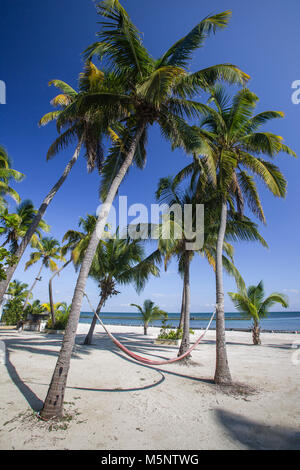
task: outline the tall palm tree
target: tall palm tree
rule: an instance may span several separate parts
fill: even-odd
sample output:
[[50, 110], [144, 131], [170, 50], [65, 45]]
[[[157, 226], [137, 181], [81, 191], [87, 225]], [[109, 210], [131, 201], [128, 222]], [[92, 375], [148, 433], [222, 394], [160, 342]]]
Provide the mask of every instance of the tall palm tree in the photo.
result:
[[53, 260], [62, 260], [63, 258], [61, 253], [61, 249], [60, 244], [57, 240], [52, 237], [44, 237], [39, 241], [35, 251], [30, 254], [30, 258], [25, 267], [25, 271], [31, 266], [35, 264], [41, 260], [42, 262], [40, 268], [36, 277], [30, 289], [27, 297], [24, 302], [23, 309], [25, 309], [28, 301], [29, 295], [32, 291], [36, 285], [37, 281], [41, 280], [40, 276], [43, 268], [45, 267], [50, 269], [53, 272], [58, 269], [56, 262]]
[[212, 105], [207, 107], [205, 116], [198, 130], [205, 150], [204, 163], [209, 168], [210, 178], [216, 186], [220, 213], [220, 221], [216, 252], [216, 302], [217, 306], [216, 359], [215, 382], [227, 384], [232, 382], [227, 358], [225, 333], [224, 298], [222, 266], [222, 254], [228, 214], [228, 207], [236, 206], [239, 213], [243, 215], [246, 200], [250, 210], [264, 223], [265, 217], [253, 174], [261, 179], [275, 197], [284, 197], [286, 193], [286, 180], [276, 165], [260, 156], [264, 155], [273, 158], [281, 152], [295, 156], [294, 152], [283, 143], [283, 138], [272, 133], [262, 131], [259, 127], [275, 118], [282, 118], [285, 114], [275, 111], [267, 111], [254, 115], [255, 108], [259, 98], [247, 89], [243, 89], [231, 99], [220, 86], [214, 89], [210, 100]]
[[133, 306], [137, 308], [139, 312], [143, 322], [144, 330], [144, 335], [148, 335], [148, 328], [150, 323], [156, 320], [167, 317], [167, 313], [165, 311], [161, 310], [159, 306], [155, 305], [154, 302], [149, 299], [148, 299], [144, 301], [143, 306], [142, 306], [135, 304], [131, 304], [131, 306]]
[[286, 296], [282, 294], [275, 292], [265, 298], [265, 294], [263, 282], [261, 280], [257, 286], [249, 286], [247, 290], [245, 289], [239, 291], [238, 293], [228, 292], [228, 294], [231, 298], [234, 304], [236, 309], [248, 318], [252, 318], [253, 322], [252, 332], [253, 344], [256, 345], [261, 345], [260, 334], [260, 323], [261, 319], [266, 317], [269, 313], [269, 309], [277, 303], [281, 304], [283, 307], [287, 308], [289, 304]]
[[[94, 279], [98, 284], [100, 289], [100, 300], [96, 312], [98, 315], [108, 298], [119, 293], [116, 289], [116, 284], [125, 285], [131, 283], [134, 285], [137, 292], [141, 292], [150, 276], [150, 275], [159, 276], [159, 271], [157, 264], [162, 260], [158, 250], [148, 256], [145, 256], [144, 244], [142, 240], [120, 239], [118, 230], [116, 236], [99, 243], [92, 265], [90, 272], [90, 277]], [[94, 315], [89, 331], [83, 344], [87, 345], [91, 344], [94, 330], [98, 316]]]
[[[193, 208], [193, 212], [192, 228], [194, 233], [203, 229], [203, 245], [194, 249], [191, 248], [191, 239], [184, 225], [177, 227], [177, 238], [169, 237], [166, 241], [159, 236], [159, 249], [165, 253], [165, 267], [172, 257], [176, 257], [178, 264], [178, 270], [183, 279], [182, 307], [180, 326], [183, 330], [183, 334], [178, 356], [183, 354], [190, 348], [190, 266], [193, 259], [196, 254], [201, 255], [206, 258], [215, 271], [215, 258], [218, 230], [218, 225], [216, 222], [218, 215], [214, 206], [215, 201], [214, 190], [210, 193], [207, 189], [201, 192], [198, 185], [187, 187], [179, 183], [179, 179], [170, 177], [160, 179], [156, 193], [157, 201], [167, 203], [170, 209], [174, 204], [181, 208], [183, 214], [187, 203]], [[239, 272], [233, 262], [233, 247], [227, 240], [256, 240], [266, 246], [266, 243], [259, 233], [255, 224], [245, 217], [232, 220], [233, 214], [231, 213], [230, 221], [227, 227], [226, 236], [226, 240], [223, 245], [223, 253], [222, 258], [223, 266], [227, 273], [235, 278], [236, 283], [240, 288], [244, 287], [244, 282]], [[197, 227], [195, 220], [195, 212], [196, 205], [205, 202], [204, 227]], [[163, 215], [161, 234], [164, 234], [165, 230], [163, 226], [170, 223], [177, 224], [172, 213]]]
[[[0, 229], [0, 234], [6, 237], [2, 245], [3, 246], [9, 243], [11, 252], [15, 254], [19, 246], [19, 240], [24, 237], [37, 212], [31, 200], [23, 200], [16, 208], [15, 213], [9, 213], [7, 209], [4, 209], [0, 216], [0, 220], [5, 224]], [[40, 221], [31, 239], [31, 245], [35, 247], [41, 237], [41, 231], [49, 232], [50, 228], [48, 224], [43, 220]]]
[[6, 206], [6, 202], [4, 198], [7, 194], [11, 197], [18, 203], [20, 202], [20, 196], [10, 185], [11, 180], [14, 180], [18, 182], [22, 181], [25, 175], [11, 168], [11, 162], [9, 157], [4, 147], [0, 144], [0, 208], [4, 208]]
[[191, 74], [189, 70], [192, 53], [203, 44], [210, 34], [226, 26], [230, 17], [230, 12], [224, 12], [204, 19], [183, 38], [178, 41], [157, 60], [152, 58], [143, 44], [140, 34], [119, 1], [109, 0], [98, 4], [98, 11], [103, 16], [102, 29], [98, 35], [99, 41], [88, 48], [87, 52], [88, 58], [97, 57], [104, 59], [112, 73], [114, 83], [120, 83], [119, 92], [106, 91], [87, 94], [81, 97], [79, 108], [81, 112], [100, 107], [104, 113], [119, 119], [125, 127], [120, 133], [121, 138], [112, 147], [111, 155], [107, 159], [107, 169], [104, 173], [106, 183], [104, 203], [99, 213], [97, 224], [82, 262], [73, 297], [69, 321], [59, 357], [54, 372], [42, 412], [43, 417], [61, 416], [63, 412], [63, 399], [72, 351], [86, 283], [99, 240], [103, 232], [110, 209], [118, 189], [134, 160], [142, 167], [145, 160], [145, 146], [148, 127], [155, 122], [159, 124], [162, 134], [171, 141], [173, 146], [182, 146], [188, 150], [197, 139], [197, 135], [184, 119], [199, 115], [203, 107], [191, 99], [198, 91], [205, 89], [219, 79], [224, 79], [232, 83], [244, 83], [249, 77], [232, 64], [220, 64]]
[[88, 91], [102, 90], [104, 85], [107, 90], [109, 86], [104, 79], [104, 74], [100, 71], [89, 61], [86, 66], [83, 73], [80, 74], [79, 87], [79, 92], [75, 91], [71, 86], [61, 80], [52, 80], [49, 84], [53, 85], [62, 92], [50, 102], [56, 107], [60, 109], [48, 113], [42, 117], [39, 124], [44, 125], [52, 121], [56, 121], [59, 135], [50, 147], [47, 153], [47, 160], [53, 158], [59, 151], [63, 149], [75, 140], [77, 140], [75, 152], [65, 168], [60, 178], [51, 189], [43, 201], [22, 240], [16, 252], [18, 261], [6, 269], [6, 279], [0, 282], [0, 303], [18, 264], [25, 250], [32, 238], [49, 205], [56, 194], [65, 181], [74, 165], [78, 159], [82, 145], [84, 145], [86, 150], [87, 168], [89, 172], [93, 171], [95, 167], [100, 171], [102, 166], [103, 154], [101, 142], [104, 134], [108, 135], [113, 141], [119, 136], [112, 130], [108, 126], [112, 119], [111, 113], [103, 112], [98, 106], [98, 110], [90, 109], [81, 113], [78, 112], [78, 102], [82, 94], [84, 95]]

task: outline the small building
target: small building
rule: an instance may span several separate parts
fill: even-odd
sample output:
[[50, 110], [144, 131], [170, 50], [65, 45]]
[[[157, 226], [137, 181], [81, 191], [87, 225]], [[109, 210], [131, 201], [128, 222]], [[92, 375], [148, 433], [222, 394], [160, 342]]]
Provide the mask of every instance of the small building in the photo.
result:
[[46, 311], [45, 313], [35, 314], [28, 313], [26, 320], [23, 324], [22, 326], [22, 330], [27, 331], [35, 331], [40, 332], [44, 330], [46, 326], [49, 316], [49, 315]]

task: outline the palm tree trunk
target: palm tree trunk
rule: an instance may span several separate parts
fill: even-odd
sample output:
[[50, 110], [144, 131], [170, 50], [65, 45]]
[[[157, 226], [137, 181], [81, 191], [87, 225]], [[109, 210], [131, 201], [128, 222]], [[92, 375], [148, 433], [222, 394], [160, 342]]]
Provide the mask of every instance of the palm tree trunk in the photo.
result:
[[148, 329], [148, 323], [145, 323], [144, 326], [144, 335], [145, 335], [149, 334], [147, 333]]
[[182, 300], [181, 309], [180, 320], [178, 328], [181, 330], [183, 329], [184, 320], [185, 304], [185, 284], [183, 283]]
[[228, 363], [226, 347], [225, 330], [224, 298], [223, 279], [223, 263], [222, 259], [223, 251], [223, 246], [226, 229], [227, 219], [227, 201], [222, 201], [221, 216], [220, 224], [217, 242], [216, 255], [216, 273], [215, 271], [216, 279], [216, 365], [214, 381], [218, 384], [230, 384], [232, 381]]
[[36, 284], [40, 277], [44, 264], [44, 262], [42, 262], [42, 264], [36, 277], [31, 287], [28, 292], [27, 296], [23, 305], [23, 311], [24, 311], [29, 300], [30, 295], [34, 288]]
[[[91, 345], [93, 337], [94, 330], [97, 322], [97, 317], [98, 316], [94, 315], [90, 327], [88, 334], [86, 336], [83, 344], [86, 345]], [[103, 295], [102, 295], [99, 303], [96, 310], [96, 313], [99, 314], [106, 300], [105, 296]]]
[[23, 254], [36, 230], [46, 211], [49, 205], [56, 194], [66, 179], [77, 160], [78, 159], [82, 143], [81, 139], [76, 148], [74, 155], [68, 163], [59, 179], [50, 191], [43, 201], [36, 215], [28, 229], [17, 250], [15, 254], [19, 260], [14, 265], [7, 268], [6, 273], [6, 279], [0, 282], [0, 304], [14, 273]]
[[254, 320], [253, 323], [252, 336], [253, 340], [253, 344], [255, 345], [259, 345], [261, 344], [260, 335], [260, 327], [258, 322], [256, 321], [258, 320]]
[[61, 268], [56, 271], [50, 279], [49, 282], [49, 296], [50, 310], [51, 316], [52, 328], [54, 328], [55, 322], [55, 315], [53, 297], [52, 282], [55, 276], [59, 274], [72, 260], [72, 258], [66, 262]]
[[[190, 345], [190, 260], [188, 251], [186, 249], [185, 254], [184, 279], [184, 313], [183, 330], [183, 334], [179, 350], [178, 355], [179, 356], [185, 353], [189, 349]], [[191, 356], [189, 355], [184, 359], [187, 359]]]
[[73, 296], [70, 315], [63, 340], [62, 345], [56, 365], [48, 391], [41, 414], [44, 419], [49, 419], [55, 417], [62, 417], [63, 413], [63, 405], [65, 390], [72, 352], [74, 345], [84, 292], [91, 265], [100, 239], [104, 230], [108, 215], [117, 192], [121, 183], [133, 161], [134, 156], [137, 146], [145, 128], [144, 122], [138, 126], [135, 137], [133, 138], [126, 157], [118, 173], [115, 177], [108, 192], [105, 202], [102, 206], [100, 211], [95, 229], [90, 239], [80, 270]]

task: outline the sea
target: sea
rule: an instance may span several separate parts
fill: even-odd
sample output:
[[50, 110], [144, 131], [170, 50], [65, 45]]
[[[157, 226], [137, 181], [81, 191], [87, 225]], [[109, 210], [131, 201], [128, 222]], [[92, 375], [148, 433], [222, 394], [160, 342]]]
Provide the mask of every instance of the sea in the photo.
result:
[[[300, 332], [300, 312], [270, 312], [268, 317], [261, 320], [261, 329], [266, 331], [291, 332]], [[142, 326], [142, 321], [138, 316], [132, 313], [109, 312], [101, 314], [101, 318], [104, 324], [111, 325]], [[252, 320], [242, 316], [237, 312], [225, 313], [226, 330], [247, 330], [251, 328]], [[210, 313], [191, 313], [191, 318], [190, 325], [191, 329], [202, 329], [206, 327], [211, 315]], [[178, 326], [180, 315], [179, 313], [168, 313], [168, 317], [167, 324], [175, 328]], [[81, 312], [80, 319], [80, 323], [90, 323], [94, 313], [88, 312]], [[162, 323], [160, 319], [151, 323], [151, 326], [161, 327]], [[215, 319], [212, 323], [211, 328], [215, 329]]]

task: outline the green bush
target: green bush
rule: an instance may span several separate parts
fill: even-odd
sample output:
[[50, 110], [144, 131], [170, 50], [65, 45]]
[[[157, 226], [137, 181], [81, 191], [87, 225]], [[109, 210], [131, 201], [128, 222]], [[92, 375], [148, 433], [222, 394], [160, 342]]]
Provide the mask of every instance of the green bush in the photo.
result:
[[[158, 336], [158, 339], [174, 340], [178, 340], [182, 338], [183, 334], [183, 330], [178, 328], [176, 330], [172, 328], [172, 325], [170, 325], [166, 324], [166, 320], [165, 318], [162, 322], [162, 327]], [[194, 335], [194, 331], [190, 329], [190, 333]]]
[[3, 309], [3, 314], [1, 320], [5, 325], [17, 325], [18, 321], [24, 320], [23, 305], [23, 301], [17, 298], [13, 298], [15, 299], [12, 299], [6, 303]]
[[69, 317], [69, 312], [60, 312], [58, 309], [55, 314], [55, 323], [53, 328], [51, 319], [48, 320], [47, 325], [46, 327], [50, 329], [61, 330], [65, 330]]

